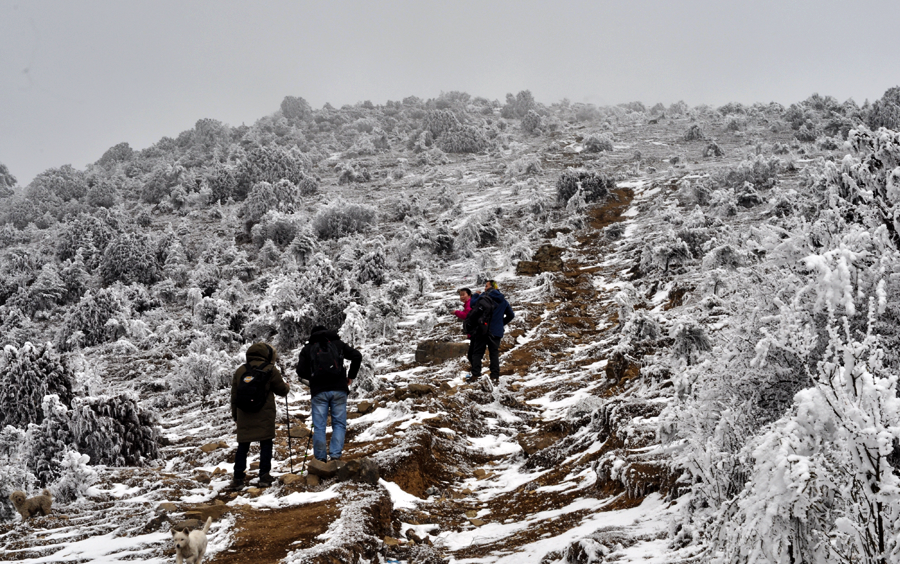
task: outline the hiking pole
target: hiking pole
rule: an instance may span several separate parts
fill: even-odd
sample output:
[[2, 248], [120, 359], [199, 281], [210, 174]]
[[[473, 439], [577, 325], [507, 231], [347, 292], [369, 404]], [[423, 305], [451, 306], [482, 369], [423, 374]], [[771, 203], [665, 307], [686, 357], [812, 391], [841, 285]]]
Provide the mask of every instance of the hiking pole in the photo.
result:
[[287, 394], [285, 397], [286, 410], [287, 422], [288, 435], [289, 451], [289, 456], [291, 471], [292, 475], [294, 473], [293, 464], [293, 460], [292, 455], [293, 453], [291, 436], [290, 419], [288, 400]]
[[[285, 406], [287, 422], [288, 437], [289, 449], [289, 458], [291, 471], [292, 475], [294, 473], [293, 466], [293, 461], [292, 454], [293, 456], [292, 441], [290, 423], [290, 419], [288, 397], [289, 393], [285, 395]], [[280, 362], [278, 362], [278, 367], [283, 376], [285, 373], [282, 367]]]

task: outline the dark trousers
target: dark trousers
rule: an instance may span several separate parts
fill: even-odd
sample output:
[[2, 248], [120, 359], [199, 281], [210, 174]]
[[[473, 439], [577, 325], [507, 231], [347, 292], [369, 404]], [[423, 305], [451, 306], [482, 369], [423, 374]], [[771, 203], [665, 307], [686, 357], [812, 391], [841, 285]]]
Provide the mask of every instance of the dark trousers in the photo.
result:
[[[250, 442], [240, 442], [238, 446], [235, 458], [234, 471], [234, 477], [238, 479], [244, 479], [250, 445]], [[261, 476], [269, 473], [271, 469], [271, 465], [273, 450], [273, 439], [259, 441], [260, 445], [260, 463], [259, 472]]]
[[482, 370], [482, 361], [486, 348], [489, 353], [490, 378], [497, 379], [500, 375], [499, 348], [501, 337], [490, 335], [484, 336], [472, 336], [469, 349], [469, 358], [471, 365], [473, 378], [479, 378]]

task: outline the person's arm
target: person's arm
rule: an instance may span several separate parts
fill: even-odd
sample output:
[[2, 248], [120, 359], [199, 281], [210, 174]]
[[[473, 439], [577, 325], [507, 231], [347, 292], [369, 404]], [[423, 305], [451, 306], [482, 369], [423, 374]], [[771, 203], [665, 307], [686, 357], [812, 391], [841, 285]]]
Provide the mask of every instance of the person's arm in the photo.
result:
[[305, 345], [300, 353], [296, 371], [301, 384], [308, 386], [310, 385], [311, 373], [307, 352], [307, 348]]
[[348, 379], [353, 380], [357, 377], [362, 361], [362, 356], [360, 352], [342, 341], [340, 341], [343, 346], [342, 350], [344, 358], [351, 361], [351, 365], [348, 374]]
[[237, 388], [239, 380], [239, 373], [241, 369], [239, 368], [233, 375], [231, 390], [231, 397], [230, 401], [231, 415], [234, 422], [237, 418], [237, 408], [236, 404]]
[[289, 389], [289, 385], [285, 382], [279, 369], [275, 365], [272, 368], [272, 375], [270, 379], [270, 388], [276, 395], [283, 396], [287, 396]]
[[514, 319], [515, 315], [510, 305], [507, 302], [503, 317], [503, 325], [506, 325]]

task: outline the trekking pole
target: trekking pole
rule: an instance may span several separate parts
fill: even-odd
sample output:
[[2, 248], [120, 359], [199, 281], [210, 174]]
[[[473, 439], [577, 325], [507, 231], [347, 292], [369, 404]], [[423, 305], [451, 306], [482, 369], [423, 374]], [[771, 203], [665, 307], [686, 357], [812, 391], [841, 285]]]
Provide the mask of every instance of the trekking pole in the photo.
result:
[[[285, 406], [287, 422], [288, 437], [289, 449], [289, 458], [291, 471], [292, 475], [294, 473], [293, 466], [293, 454], [292, 443], [289, 408], [288, 397], [289, 394], [285, 394]], [[282, 367], [280, 362], [278, 362], [278, 367], [283, 376], [285, 373]]]
[[292, 456], [293, 452], [292, 445], [290, 423], [290, 418], [288, 400], [287, 395], [285, 395], [286, 412], [287, 420], [288, 437], [289, 449], [289, 456], [291, 472], [292, 474], [294, 473], [293, 464], [293, 460]]

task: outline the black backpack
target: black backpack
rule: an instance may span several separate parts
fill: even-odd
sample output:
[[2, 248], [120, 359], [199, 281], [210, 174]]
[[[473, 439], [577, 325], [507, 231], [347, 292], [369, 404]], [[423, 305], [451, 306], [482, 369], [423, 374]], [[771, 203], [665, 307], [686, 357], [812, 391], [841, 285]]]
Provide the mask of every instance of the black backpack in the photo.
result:
[[472, 336], [478, 336], [483, 337], [489, 333], [489, 328], [495, 306], [494, 301], [484, 293], [476, 303], [475, 307], [471, 310], [464, 322], [464, 329], [466, 333]]
[[252, 413], [257, 413], [261, 411], [267, 400], [269, 390], [267, 385], [271, 376], [271, 370], [264, 370], [270, 363], [266, 363], [258, 367], [252, 367], [248, 364], [245, 364], [245, 371], [238, 384], [236, 392], [236, 407], [245, 412]]
[[320, 342], [312, 343], [310, 350], [311, 361], [310, 365], [312, 378], [320, 382], [331, 381], [339, 381], [346, 378], [341, 352], [336, 343], [330, 341]]

